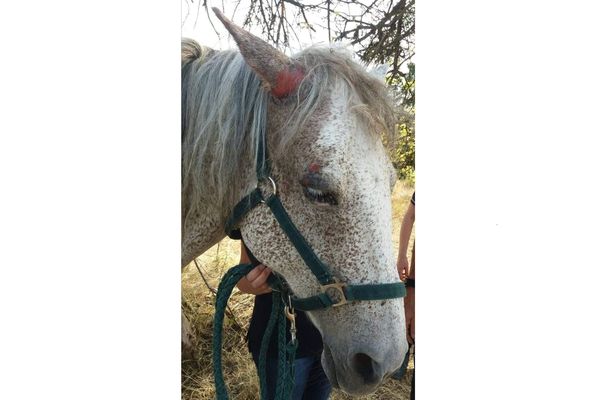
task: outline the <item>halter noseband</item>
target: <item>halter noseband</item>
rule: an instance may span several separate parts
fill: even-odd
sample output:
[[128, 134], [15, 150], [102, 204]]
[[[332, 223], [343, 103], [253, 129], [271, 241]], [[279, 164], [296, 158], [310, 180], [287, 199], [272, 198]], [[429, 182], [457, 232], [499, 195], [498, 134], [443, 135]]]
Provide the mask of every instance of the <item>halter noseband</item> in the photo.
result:
[[[345, 283], [337, 281], [330, 271], [329, 267], [323, 262], [318, 257], [292, 221], [281, 202], [277, 193], [277, 186], [275, 181], [270, 175], [270, 165], [266, 155], [263, 134], [259, 144], [257, 160], [257, 187], [236, 204], [225, 224], [225, 232], [231, 236], [240, 220], [250, 211], [257, 206], [263, 203], [268, 206], [282, 229], [305, 263], [310, 269], [321, 285], [321, 293], [307, 298], [298, 298], [291, 295], [291, 304], [294, 308], [305, 311], [335, 307], [354, 301], [383, 300], [404, 297], [406, 293], [405, 285], [401, 282], [378, 284], [349, 285]], [[280, 291], [289, 293], [291, 292], [281, 277], [275, 274], [269, 279], [269, 284]], [[260, 183], [271, 184], [272, 192], [265, 198], [260, 188]]]

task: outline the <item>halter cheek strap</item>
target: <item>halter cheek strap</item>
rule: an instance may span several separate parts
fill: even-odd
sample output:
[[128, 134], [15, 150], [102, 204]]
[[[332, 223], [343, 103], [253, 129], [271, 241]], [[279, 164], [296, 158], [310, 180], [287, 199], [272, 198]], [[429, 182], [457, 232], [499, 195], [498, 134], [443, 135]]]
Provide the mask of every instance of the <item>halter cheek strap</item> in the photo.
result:
[[[257, 163], [257, 173], [259, 185], [235, 206], [225, 224], [225, 231], [231, 237], [237, 236], [234, 232], [240, 220], [250, 211], [257, 206], [264, 203], [268, 206], [278, 223], [305, 263], [317, 279], [321, 286], [321, 293], [307, 298], [298, 298], [292, 295], [285, 281], [279, 277], [274, 276], [269, 282], [273, 288], [286, 294], [290, 294], [292, 306], [297, 309], [306, 311], [339, 306], [354, 301], [384, 300], [403, 297], [407, 294], [403, 282], [376, 284], [350, 285], [338, 282], [332, 274], [328, 265], [322, 262], [299, 231], [289, 216], [279, 198], [275, 181], [269, 175], [269, 166], [265, 156], [264, 146], [261, 141]], [[272, 193], [265, 199], [259, 187], [260, 183], [267, 181], [272, 185]]]

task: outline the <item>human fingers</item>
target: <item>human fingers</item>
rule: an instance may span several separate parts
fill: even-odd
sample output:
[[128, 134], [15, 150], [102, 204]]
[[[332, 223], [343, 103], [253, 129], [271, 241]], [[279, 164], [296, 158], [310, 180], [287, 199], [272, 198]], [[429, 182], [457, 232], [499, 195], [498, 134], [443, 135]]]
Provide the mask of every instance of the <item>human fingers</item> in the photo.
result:
[[271, 272], [271, 269], [267, 267], [264, 267], [260, 273], [258, 274], [254, 280], [250, 281], [251, 285], [256, 288], [260, 288], [261, 286], [266, 285], [266, 283]]
[[264, 265], [260, 264], [254, 268], [249, 272], [246, 275], [246, 279], [250, 282], [254, 281], [262, 272], [266, 267]]
[[407, 277], [406, 269], [402, 269], [400, 272], [400, 279], [401, 281], [405, 281]]
[[267, 284], [264, 284], [264, 285], [257, 289], [256, 290], [256, 295], [264, 294], [272, 292], [272, 291], [271, 287]]
[[400, 258], [397, 263], [397, 269], [400, 276], [400, 278], [403, 282], [406, 279], [407, 275], [408, 267], [408, 263], [406, 259], [404, 258]]
[[256, 294], [263, 294], [268, 293], [272, 291], [271, 287], [270, 287], [267, 282], [271, 271], [268, 267], [263, 270], [263, 271], [259, 277], [254, 281], [257, 282], [263, 281], [262, 285], [258, 286], [255, 291], [256, 291]]

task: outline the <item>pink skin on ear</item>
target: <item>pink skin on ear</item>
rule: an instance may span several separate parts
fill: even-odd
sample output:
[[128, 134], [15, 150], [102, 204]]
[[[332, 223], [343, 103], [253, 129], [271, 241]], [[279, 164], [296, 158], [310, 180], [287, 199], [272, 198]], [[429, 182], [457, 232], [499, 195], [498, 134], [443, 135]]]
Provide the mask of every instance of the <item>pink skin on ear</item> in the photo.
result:
[[282, 71], [278, 73], [276, 80], [277, 82], [276, 86], [272, 88], [271, 92], [275, 97], [280, 98], [285, 97], [294, 91], [298, 86], [304, 77], [304, 72], [299, 68], [290, 67], [290, 68]]

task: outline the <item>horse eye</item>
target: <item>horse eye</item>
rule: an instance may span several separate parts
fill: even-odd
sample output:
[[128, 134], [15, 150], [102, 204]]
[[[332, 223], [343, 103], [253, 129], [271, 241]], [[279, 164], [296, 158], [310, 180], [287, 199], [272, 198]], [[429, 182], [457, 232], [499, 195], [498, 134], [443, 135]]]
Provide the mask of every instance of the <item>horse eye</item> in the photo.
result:
[[317, 189], [305, 186], [304, 185], [303, 190], [304, 194], [307, 198], [315, 203], [323, 205], [338, 205], [338, 203], [335, 194]]

